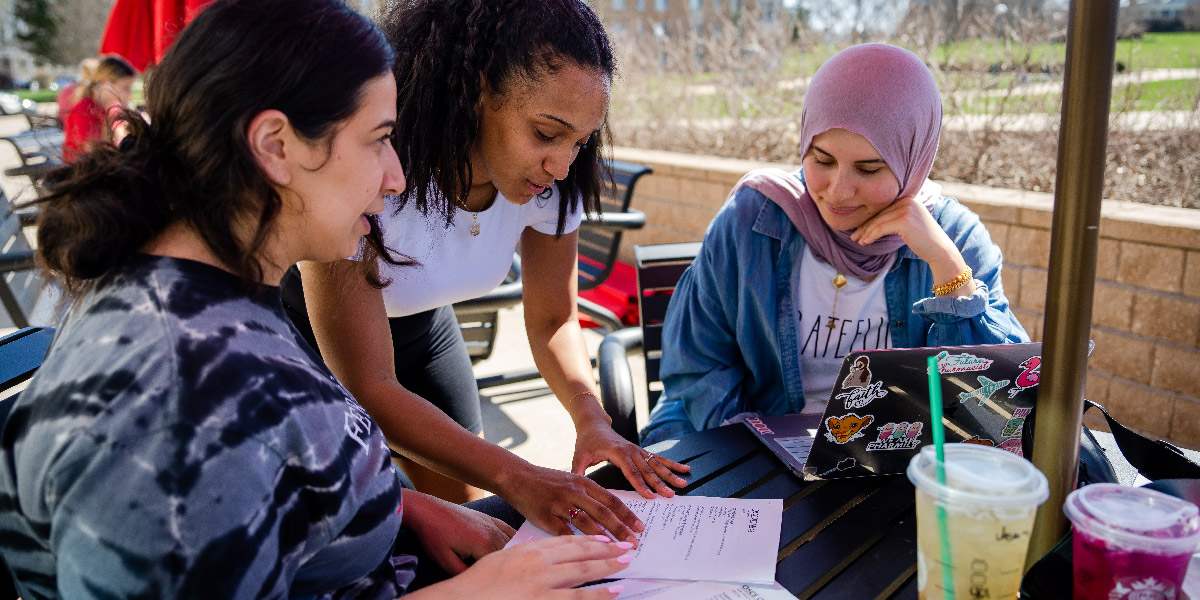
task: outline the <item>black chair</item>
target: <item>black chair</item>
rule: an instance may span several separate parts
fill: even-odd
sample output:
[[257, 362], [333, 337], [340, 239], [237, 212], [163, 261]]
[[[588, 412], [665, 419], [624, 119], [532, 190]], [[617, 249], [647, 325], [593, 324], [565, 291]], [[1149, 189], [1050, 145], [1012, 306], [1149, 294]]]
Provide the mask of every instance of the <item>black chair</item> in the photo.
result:
[[[55, 332], [52, 328], [27, 327], [0, 338], [0, 432], [15, 400], [17, 394], [11, 393], [12, 389], [29, 379], [41, 364]], [[10, 600], [19, 596], [10, 570], [0, 555], [0, 600]]]
[[519, 255], [514, 254], [512, 266], [504, 282], [493, 291], [481, 297], [460, 302], [453, 307], [473, 365], [492, 356], [496, 341], [499, 310], [520, 304], [522, 300], [522, 291]]
[[612, 426], [616, 432], [634, 443], [638, 441], [638, 428], [633, 378], [627, 355], [630, 351], [640, 347], [643, 351], [646, 379], [647, 410], [653, 409], [662, 391], [659, 371], [661, 360], [663, 320], [672, 294], [678, 281], [700, 250], [700, 242], [691, 242], [638, 246], [634, 246], [641, 325], [618, 330], [607, 335], [601, 343], [598, 353], [600, 387], [605, 409], [613, 420]]
[[7, 168], [4, 173], [11, 177], [22, 176], [29, 177], [40, 196], [43, 190], [40, 185], [43, 178], [50, 172], [64, 164], [62, 150], [65, 132], [55, 127], [43, 127], [27, 130], [15, 135], [0, 138], [12, 145], [21, 161], [21, 166]]
[[[601, 200], [601, 214], [595, 219], [583, 221], [579, 235], [579, 271], [578, 290], [583, 291], [593, 289], [604, 283], [614, 268], [623, 231], [642, 228], [645, 223], [645, 213], [630, 208], [636, 183], [643, 176], [652, 172], [649, 166], [621, 161], [605, 160], [606, 176], [611, 183]], [[492, 356], [496, 338], [499, 310], [521, 304], [521, 292], [519, 259], [514, 258], [514, 268], [504, 283], [487, 295], [453, 304], [473, 365]], [[616, 331], [624, 326], [619, 317], [603, 306], [582, 297], [577, 299], [577, 310], [609, 332]], [[538, 379], [541, 375], [535, 368], [476, 379], [479, 389]]]
[[0, 191], [0, 301], [15, 327], [30, 327], [30, 316], [44, 288], [44, 283], [35, 268], [34, 251], [22, 231], [27, 222], [21, 215], [13, 211], [2, 191]]

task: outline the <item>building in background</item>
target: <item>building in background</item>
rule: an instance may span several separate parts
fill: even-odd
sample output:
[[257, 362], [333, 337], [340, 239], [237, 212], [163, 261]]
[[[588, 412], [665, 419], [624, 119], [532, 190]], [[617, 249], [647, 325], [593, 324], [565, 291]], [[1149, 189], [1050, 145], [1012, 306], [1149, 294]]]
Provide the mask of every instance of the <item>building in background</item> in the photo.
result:
[[23, 48], [21, 43], [16, 36], [18, 29], [18, 23], [14, 16], [12, 0], [0, 0], [0, 89], [11, 89], [15, 84], [26, 84], [34, 79], [37, 67], [33, 56]]

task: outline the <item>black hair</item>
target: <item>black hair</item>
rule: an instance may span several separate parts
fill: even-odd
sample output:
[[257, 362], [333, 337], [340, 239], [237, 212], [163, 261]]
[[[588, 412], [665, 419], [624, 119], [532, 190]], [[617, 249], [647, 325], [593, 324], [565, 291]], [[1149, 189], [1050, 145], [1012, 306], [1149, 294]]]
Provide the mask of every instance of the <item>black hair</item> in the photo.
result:
[[[48, 177], [49, 194], [41, 200], [37, 230], [39, 262], [75, 296], [87, 290], [97, 278], [118, 267], [169, 226], [180, 221], [196, 231], [220, 262], [253, 289], [264, 273], [259, 254], [281, 209], [281, 199], [252, 156], [246, 135], [250, 121], [264, 110], [277, 109], [286, 115], [299, 136], [331, 144], [339, 123], [357, 112], [366, 83], [390, 71], [395, 56], [383, 35], [366, 19], [338, 0], [217, 0], [202, 11], [180, 36], [147, 82], [149, 124], [135, 113], [127, 112], [129, 133], [118, 148], [104, 143]], [[366, 245], [365, 272], [377, 256], [395, 263], [384, 247], [378, 226], [374, 221]], [[249, 240], [239, 240], [233, 224], [247, 222], [255, 228]]]
[[[466, 201], [472, 179], [468, 155], [480, 128], [476, 107], [482, 93], [480, 74], [493, 92], [504, 94], [516, 77], [537, 80], [560, 69], [564, 62], [599, 72], [611, 82], [616, 65], [604, 26], [582, 0], [410, 0], [393, 6], [381, 26], [397, 54], [394, 71], [398, 85], [396, 150], [406, 166], [408, 188], [399, 196], [400, 206], [412, 200], [423, 214], [433, 208], [451, 220], [456, 206]], [[607, 125], [579, 153], [566, 178], [558, 183], [560, 201], [557, 232], [561, 235], [568, 212], [576, 210], [581, 199], [586, 212], [597, 212], [602, 185], [600, 161]]]

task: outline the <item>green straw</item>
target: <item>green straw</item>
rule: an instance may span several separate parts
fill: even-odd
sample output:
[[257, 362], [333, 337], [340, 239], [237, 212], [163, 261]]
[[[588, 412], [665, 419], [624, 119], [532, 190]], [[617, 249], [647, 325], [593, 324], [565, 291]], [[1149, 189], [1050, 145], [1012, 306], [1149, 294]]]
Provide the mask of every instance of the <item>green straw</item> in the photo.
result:
[[[942, 399], [940, 377], [936, 356], [930, 355], [927, 360], [932, 435], [936, 456], [936, 471], [939, 484], [945, 486], [946, 482], [945, 473], [944, 436]], [[945, 510], [939, 502], [937, 508], [942, 568], [943, 585], [947, 599], [955, 598], [953, 582], [948, 528]]]

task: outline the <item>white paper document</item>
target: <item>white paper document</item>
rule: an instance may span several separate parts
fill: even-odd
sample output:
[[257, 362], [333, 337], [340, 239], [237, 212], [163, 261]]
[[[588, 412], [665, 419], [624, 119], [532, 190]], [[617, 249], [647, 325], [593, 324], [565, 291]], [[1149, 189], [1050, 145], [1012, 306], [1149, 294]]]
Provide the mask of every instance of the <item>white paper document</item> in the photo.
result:
[[586, 586], [582, 589], [606, 588], [621, 584], [625, 588], [614, 600], [796, 600], [793, 595], [776, 582], [771, 585], [759, 585], [713, 582], [690, 582], [663, 580], [622, 579], [601, 584]]
[[694, 582], [683, 586], [670, 588], [650, 596], [646, 596], [644, 600], [795, 600], [795, 596], [777, 583], [766, 585], [736, 584], [717, 582]]
[[620, 585], [624, 587], [623, 591], [612, 600], [648, 600], [659, 597], [657, 595], [665, 591], [683, 586], [691, 585], [691, 582], [666, 580], [636, 579], [622, 579], [593, 585], [583, 586], [582, 589], [608, 588], [613, 586]]
[[[635, 556], [629, 567], [620, 572], [620, 576], [636, 579], [665, 579], [695, 581], [733, 582], [772, 585], [775, 580], [775, 570], [782, 520], [782, 499], [738, 499], [683, 496], [646, 500], [635, 492], [614, 490], [613, 494], [623, 501], [646, 527], [639, 536]], [[509, 542], [509, 546], [550, 536], [550, 534], [526, 522]]]

